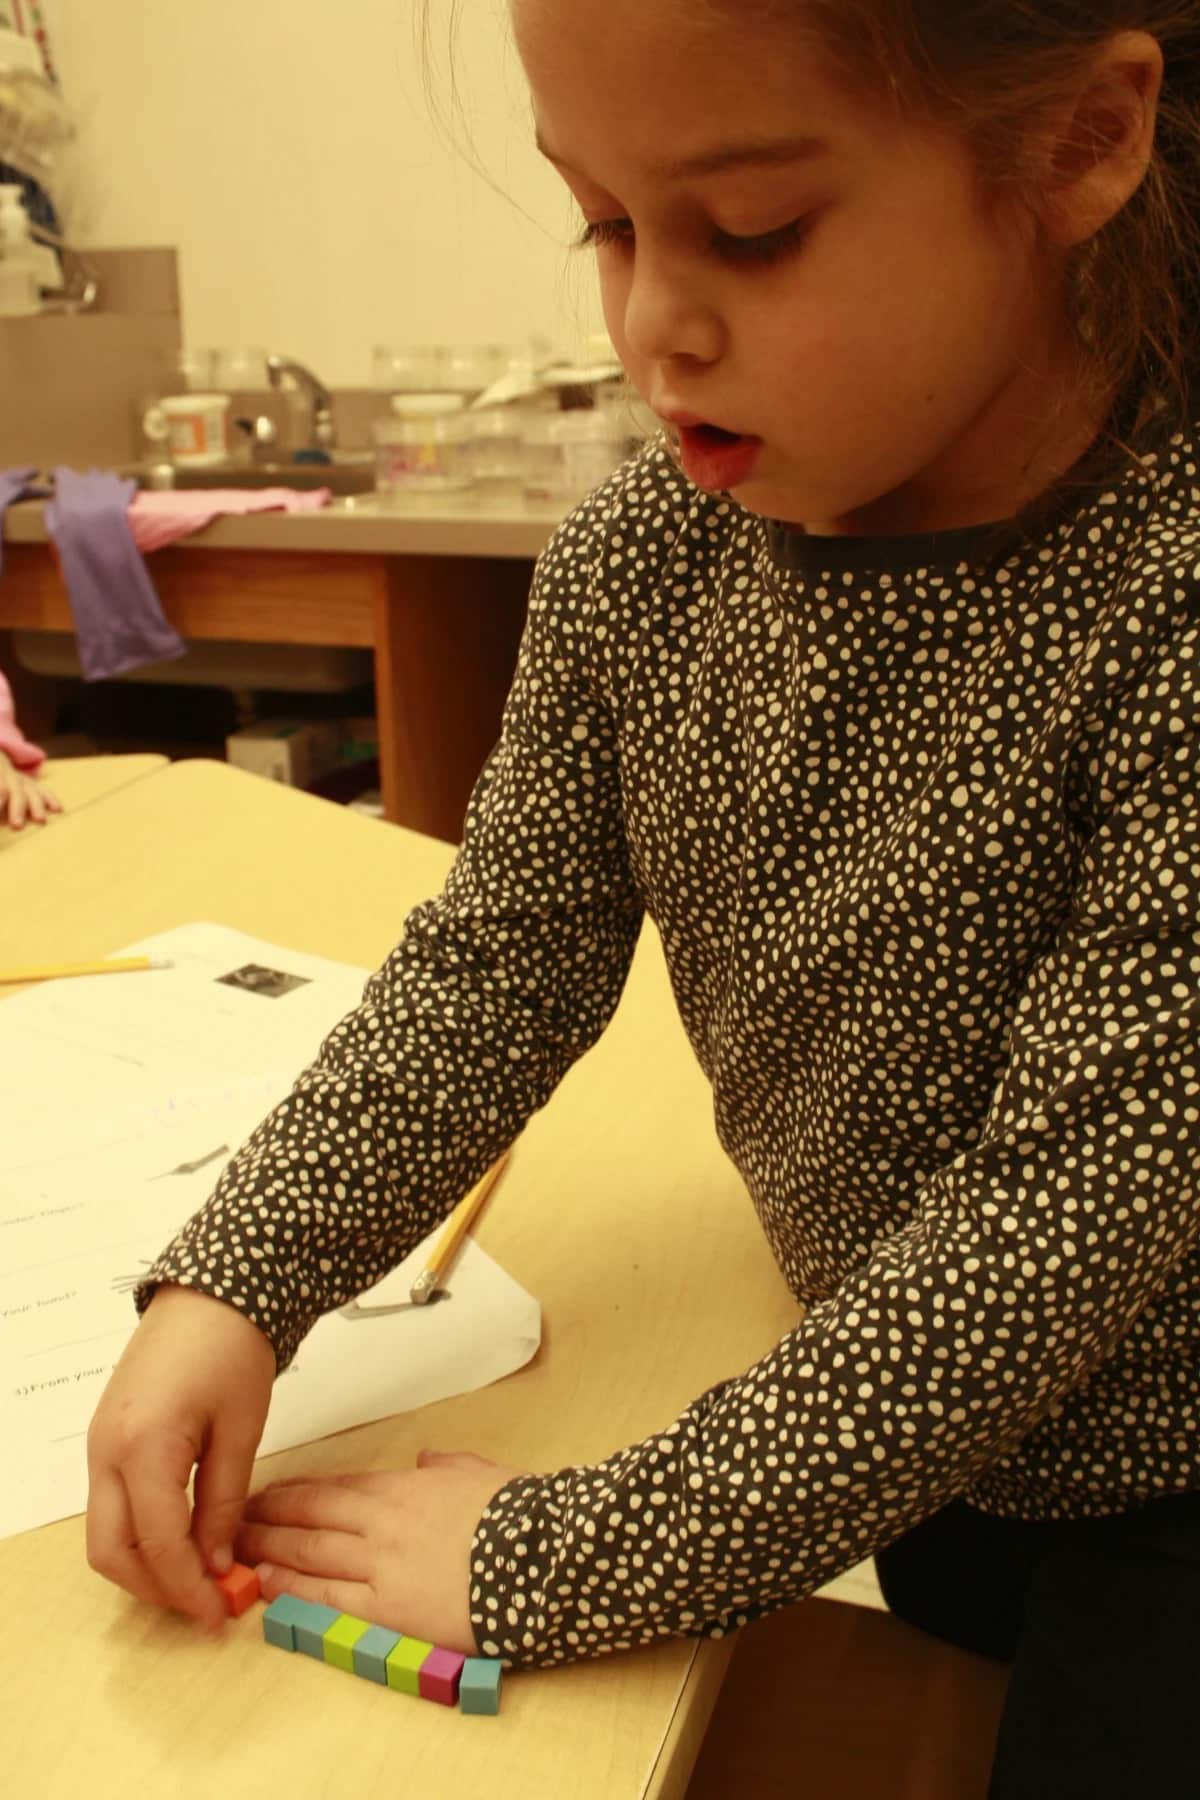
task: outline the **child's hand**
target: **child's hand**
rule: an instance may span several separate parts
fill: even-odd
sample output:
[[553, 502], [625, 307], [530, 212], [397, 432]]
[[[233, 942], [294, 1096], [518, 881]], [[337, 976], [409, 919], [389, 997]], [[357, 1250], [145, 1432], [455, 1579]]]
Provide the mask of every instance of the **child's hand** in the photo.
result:
[[[164, 1286], [157, 1291], [109, 1381], [89, 1430], [88, 1560], [93, 1568], [139, 1598], [177, 1609], [217, 1628], [225, 1617], [223, 1599], [209, 1575], [231, 1546], [265, 1420], [275, 1372], [275, 1354], [266, 1336], [234, 1307], [178, 1286]], [[196, 1464], [195, 1513], [189, 1504], [188, 1483]]]
[[0, 750], [0, 822], [5, 819], [14, 830], [22, 829], [29, 818], [40, 824], [44, 824], [49, 813], [62, 811], [61, 803], [56, 795], [35, 777], [25, 773], [16, 767], [6, 753]]
[[478, 1655], [469, 1619], [470, 1549], [481, 1514], [499, 1489], [523, 1472], [472, 1455], [421, 1453], [416, 1470], [298, 1479], [270, 1485], [247, 1501], [236, 1546], [239, 1560], [258, 1567], [267, 1600], [286, 1592], [467, 1655]]

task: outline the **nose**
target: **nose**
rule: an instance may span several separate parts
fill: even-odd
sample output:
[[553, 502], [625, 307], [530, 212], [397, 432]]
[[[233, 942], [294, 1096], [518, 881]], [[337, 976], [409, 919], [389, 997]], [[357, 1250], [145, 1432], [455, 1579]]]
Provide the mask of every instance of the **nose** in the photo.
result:
[[624, 302], [623, 335], [627, 347], [637, 358], [656, 363], [679, 357], [704, 362], [714, 362], [721, 353], [725, 331], [720, 316], [700, 287], [694, 266], [685, 259], [676, 259], [637, 246]]

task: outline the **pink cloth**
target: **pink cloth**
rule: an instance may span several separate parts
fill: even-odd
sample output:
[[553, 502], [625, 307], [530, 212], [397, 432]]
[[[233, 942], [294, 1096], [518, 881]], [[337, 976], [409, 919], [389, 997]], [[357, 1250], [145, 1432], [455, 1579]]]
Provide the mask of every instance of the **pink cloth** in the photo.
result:
[[333, 496], [328, 488], [304, 491], [281, 487], [263, 489], [206, 489], [139, 492], [128, 507], [128, 520], [136, 548], [145, 554], [204, 528], [221, 514], [243, 514], [272, 510], [295, 512], [322, 509]]
[[15, 712], [11, 689], [5, 677], [0, 672], [0, 748], [11, 760], [15, 767], [31, 774], [36, 774], [46, 759], [45, 752], [25, 738], [15, 720]]

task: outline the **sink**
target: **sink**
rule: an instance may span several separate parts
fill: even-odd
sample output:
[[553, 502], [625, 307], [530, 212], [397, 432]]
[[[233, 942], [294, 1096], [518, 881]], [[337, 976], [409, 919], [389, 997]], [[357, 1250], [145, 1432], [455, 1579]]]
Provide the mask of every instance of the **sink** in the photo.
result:
[[[233, 462], [202, 467], [175, 467], [174, 486], [177, 490], [212, 488], [258, 489], [280, 486], [308, 491], [327, 487], [337, 496], [359, 495], [373, 492], [375, 484], [374, 460], [370, 457], [362, 460], [336, 460], [328, 464], [284, 462]], [[149, 465], [140, 465], [131, 471], [141, 488], [149, 488], [151, 472]]]

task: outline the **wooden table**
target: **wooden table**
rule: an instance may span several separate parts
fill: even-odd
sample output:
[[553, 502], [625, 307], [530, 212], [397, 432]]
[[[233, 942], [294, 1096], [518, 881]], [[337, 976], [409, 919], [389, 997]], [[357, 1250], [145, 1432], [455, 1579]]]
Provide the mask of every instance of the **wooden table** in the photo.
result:
[[[534, 558], [557, 522], [553, 509], [531, 507], [492, 517], [391, 518], [361, 501], [358, 511], [223, 518], [181, 545], [152, 553], [148, 565], [166, 617], [184, 639], [365, 648], [372, 651], [382, 799], [386, 818], [457, 843], [470, 790], [495, 742], [516, 659]], [[0, 635], [17, 629], [72, 634], [74, 623], [66, 590], [37, 504], [12, 507], [5, 522], [4, 566], [0, 589]]]
[[[488, 1796], [488, 1800], [562, 1800], [682, 1795], [731, 1647], [688, 1640], [560, 1669], [507, 1676], [500, 1718], [472, 1720], [264, 1646], [255, 1608], [212, 1643], [187, 1622], [137, 1604], [88, 1571], [78, 1517], [0, 1543], [0, 1590], [6, 1601], [0, 1672], [5, 1744], [5, 1790], [39, 1796], [361, 1795]], [[544, 1345], [530, 1365], [494, 1386], [268, 1459], [257, 1474], [409, 1465], [419, 1447], [468, 1448], [537, 1470], [599, 1459], [667, 1424], [694, 1396], [763, 1355], [796, 1317], [739, 1179], [715, 1141], [708, 1089], [679, 1025], [656, 935], [647, 927], [615, 1022], [531, 1123], [479, 1231], [480, 1242], [544, 1305]], [[192, 919], [214, 920], [303, 950], [374, 966], [397, 939], [406, 908], [439, 888], [452, 855], [448, 847], [213, 762], [177, 762], [59, 821], [26, 853], [0, 862], [0, 912], [11, 962], [91, 957]]]
[[124, 786], [166, 766], [168, 758], [155, 754], [104, 755], [75, 758], [49, 758], [42, 766], [41, 777], [63, 803], [64, 813], [50, 815], [46, 825], [27, 824], [17, 832], [0, 823], [0, 852], [31, 845], [43, 831], [56, 828], [68, 814], [72, 814]]

